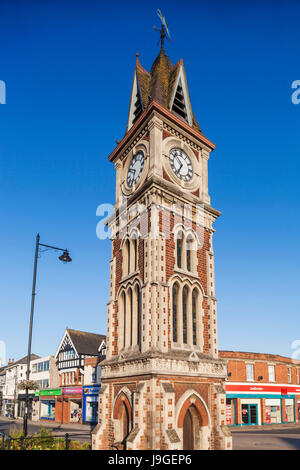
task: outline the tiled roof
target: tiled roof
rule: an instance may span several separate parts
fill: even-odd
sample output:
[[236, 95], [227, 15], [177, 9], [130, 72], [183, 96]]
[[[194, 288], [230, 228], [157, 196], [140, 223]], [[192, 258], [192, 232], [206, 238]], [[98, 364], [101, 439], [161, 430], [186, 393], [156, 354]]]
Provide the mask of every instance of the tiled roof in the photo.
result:
[[[174, 92], [174, 88], [181, 65], [184, 69], [182, 58], [173, 66], [163, 47], [160, 51], [154, 62], [149, 73], [141, 66], [137, 53], [136, 68], [136, 72], [138, 80], [139, 88], [144, 109], [148, 106], [149, 102], [153, 99], [165, 107], [169, 109], [171, 98]], [[193, 113], [192, 114], [193, 127], [201, 132], [200, 127]]]
[[98, 349], [102, 342], [106, 340], [106, 336], [104, 335], [86, 332], [76, 330], [66, 329], [73, 343], [76, 350], [79, 354], [84, 354], [93, 356], [97, 356], [99, 353]]
[[[25, 356], [17, 361], [5, 367], [14, 367], [16, 365], [23, 364], [27, 364], [27, 357], [29, 356]], [[41, 357], [35, 354], [31, 354], [30, 357], [31, 362], [33, 360], [38, 359]]]

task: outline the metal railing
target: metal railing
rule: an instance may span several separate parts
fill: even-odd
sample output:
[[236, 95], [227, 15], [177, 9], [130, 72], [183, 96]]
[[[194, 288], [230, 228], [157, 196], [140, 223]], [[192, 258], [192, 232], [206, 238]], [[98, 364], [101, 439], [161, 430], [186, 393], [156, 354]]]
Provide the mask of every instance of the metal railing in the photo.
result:
[[[91, 450], [92, 435], [85, 433], [67, 433], [59, 435], [37, 436], [32, 435], [16, 437], [11, 436], [0, 430], [0, 449], [3, 450]], [[73, 438], [85, 438], [88, 436], [90, 441], [82, 441]], [[37, 448], [41, 446], [41, 449]]]

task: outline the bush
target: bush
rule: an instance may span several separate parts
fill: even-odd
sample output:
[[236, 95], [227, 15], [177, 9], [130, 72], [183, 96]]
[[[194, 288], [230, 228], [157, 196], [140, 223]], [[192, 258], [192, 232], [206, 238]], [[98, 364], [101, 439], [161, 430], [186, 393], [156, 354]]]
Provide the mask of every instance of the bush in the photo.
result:
[[[10, 450], [21, 450], [21, 438], [24, 438], [23, 443], [23, 450], [65, 450], [65, 441], [64, 437], [55, 438], [51, 429], [45, 428], [41, 426], [40, 431], [31, 436], [24, 437], [23, 429], [21, 426], [15, 426], [10, 429], [9, 436], [11, 439]], [[69, 440], [69, 450], [90, 450], [91, 446], [89, 442], [84, 442]], [[5, 442], [5, 449], [8, 449], [8, 439]]]

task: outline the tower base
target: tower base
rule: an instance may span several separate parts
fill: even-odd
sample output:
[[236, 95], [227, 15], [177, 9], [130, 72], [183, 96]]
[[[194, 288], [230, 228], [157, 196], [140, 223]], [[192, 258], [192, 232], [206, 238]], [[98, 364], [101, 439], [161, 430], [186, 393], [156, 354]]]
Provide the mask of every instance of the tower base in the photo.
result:
[[176, 353], [164, 355], [158, 353], [129, 358], [102, 362], [103, 377], [99, 400], [99, 421], [93, 432], [93, 450], [113, 450], [117, 449], [138, 450], [230, 450], [232, 446], [231, 434], [225, 423], [225, 414], [226, 402], [224, 386], [225, 364], [221, 359], [215, 359], [193, 352], [187, 357], [176, 357]]

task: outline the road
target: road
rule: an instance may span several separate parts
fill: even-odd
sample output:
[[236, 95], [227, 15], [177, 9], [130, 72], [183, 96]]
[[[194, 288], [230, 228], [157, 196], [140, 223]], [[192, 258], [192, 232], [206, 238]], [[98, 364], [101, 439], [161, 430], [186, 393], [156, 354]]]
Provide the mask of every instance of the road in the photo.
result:
[[[71, 434], [69, 439], [76, 440], [83, 442], [84, 441], [91, 441], [90, 426], [78, 425], [62, 425], [58, 424], [47, 425], [47, 422], [45, 423], [36, 422], [38, 423], [28, 422], [28, 434], [33, 434], [39, 431], [41, 426], [52, 430], [54, 436], [63, 436], [67, 433]], [[0, 419], [0, 431], [5, 432], [7, 435], [11, 428], [19, 427], [23, 427], [23, 422], [19, 420], [12, 420], [1, 416]]]
[[234, 430], [232, 433], [233, 441], [233, 449], [236, 450], [300, 450], [300, 427], [295, 428], [285, 429], [267, 429], [251, 431], [238, 431]]

